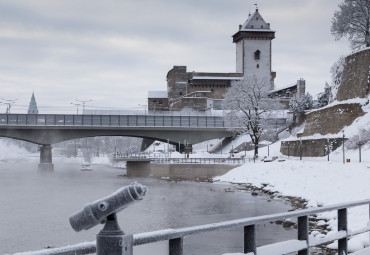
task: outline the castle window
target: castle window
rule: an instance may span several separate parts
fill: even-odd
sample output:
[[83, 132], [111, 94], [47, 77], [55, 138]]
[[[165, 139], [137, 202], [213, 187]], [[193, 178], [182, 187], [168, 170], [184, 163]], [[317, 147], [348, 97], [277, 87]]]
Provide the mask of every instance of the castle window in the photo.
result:
[[179, 95], [182, 96], [182, 92], [179, 92]]
[[154, 100], [153, 99], [153, 103], [156, 103], [158, 101]]
[[259, 68], [259, 64], [257, 64], [257, 68]]
[[254, 59], [260, 59], [260, 52], [258, 49], [255, 53], [254, 51]]

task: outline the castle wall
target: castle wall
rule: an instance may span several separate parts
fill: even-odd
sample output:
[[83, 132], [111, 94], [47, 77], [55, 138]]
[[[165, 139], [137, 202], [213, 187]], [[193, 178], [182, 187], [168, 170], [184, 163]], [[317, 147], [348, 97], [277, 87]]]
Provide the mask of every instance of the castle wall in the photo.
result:
[[[244, 45], [244, 55], [245, 53], [244, 62], [244, 76], [249, 77], [255, 74], [257, 78], [265, 80], [270, 83], [271, 77], [271, 40], [245, 40]], [[260, 59], [255, 59], [254, 54], [258, 49], [261, 53], [260, 54]], [[271, 90], [273, 89], [273, 85], [271, 84], [269, 89]]]
[[357, 103], [351, 104], [341, 104], [315, 111], [311, 112], [306, 115], [306, 124], [302, 136], [310, 136], [318, 133], [322, 135], [331, 134], [336, 134], [340, 132], [343, 128], [343, 127], [351, 125], [355, 119], [365, 114], [362, 109], [361, 105]]
[[341, 84], [338, 89], [337, 96], [337, 101], [343, 101], [349, 99], [358, 97], [365, 98], [370, 92], [370, 76], [369, 78], [370, 70], [370, 49], [367, 49], [354, 54], [350, 55], [345, 58], [345, 65], [343, 71]]

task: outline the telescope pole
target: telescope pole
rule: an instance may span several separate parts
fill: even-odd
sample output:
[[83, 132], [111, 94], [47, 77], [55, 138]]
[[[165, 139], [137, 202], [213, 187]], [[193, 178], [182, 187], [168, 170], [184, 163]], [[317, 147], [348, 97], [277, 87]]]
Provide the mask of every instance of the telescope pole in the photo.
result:
[[133, 235], [125, 235], [123, 231], [121, 230], [117, 220], [116, 214], [112, 212], [107, 218], [103, 229], [97, 234], [96, 251], [96, 255], [133, 255]]

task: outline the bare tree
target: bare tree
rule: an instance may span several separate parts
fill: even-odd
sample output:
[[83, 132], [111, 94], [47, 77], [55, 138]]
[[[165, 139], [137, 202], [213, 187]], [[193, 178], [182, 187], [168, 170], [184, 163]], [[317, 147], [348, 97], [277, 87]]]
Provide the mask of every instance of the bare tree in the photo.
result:
[[249, 134], [254, 145], [254, 156], [258, 158], [258, 146], [260, 138], [268, 129], [268, 127], [266, 119], [270, 118], [275, 109], [282, 109], [282, 105], [277, 101], [279, 100], [269, 98], [269, 90], [268, 90], [270, 83], [260, 79], [252, 78], [251, 79], [245, 78], [246, 79], [232, 82], [231, 87], [226, 94], [223, 107], [227, 115], [226, 116], [231, 125], [233, 131], [237, 133], [244, 133]]
[[339, 10], [334, 12], [334, 16], [332, 20], [331, 32], [337, 41], [344, 36], [348, 36], [352, 49], [358, 49], [364, 46], [369, 48], [370, 44], [370, 0], [344, 0], [344, 2], [339, 5]]

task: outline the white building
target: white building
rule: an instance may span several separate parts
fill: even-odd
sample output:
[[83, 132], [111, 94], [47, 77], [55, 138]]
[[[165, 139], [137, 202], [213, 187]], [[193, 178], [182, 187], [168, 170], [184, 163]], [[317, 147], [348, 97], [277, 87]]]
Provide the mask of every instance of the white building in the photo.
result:
[[272, 39], [275, 39], [275, 31], [270, 29], [270, 24], [266, 23], [256, 8], [256, 11], [246, 20], [244, 24], [239, 26], [239, 31], [233, 35], [233, 41], [236, 45], [236, 73], [243, 73], [243, 77], [256, 77], [257, 79], [270, 81], [270, 86], [269, 90], [274, 90], [274, 78], [276, 77], [276, 73], [271, 71], [271, 59], [272, 55], [271, 46]]

